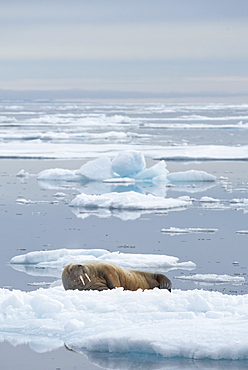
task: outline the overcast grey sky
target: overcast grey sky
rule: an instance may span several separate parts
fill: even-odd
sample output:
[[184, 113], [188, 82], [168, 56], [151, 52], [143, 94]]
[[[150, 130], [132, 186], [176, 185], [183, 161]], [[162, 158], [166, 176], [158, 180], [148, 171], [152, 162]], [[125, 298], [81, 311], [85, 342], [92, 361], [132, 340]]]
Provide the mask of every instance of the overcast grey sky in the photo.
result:
[[86, 98], [103, 97], [109, 98], [122, 97], [126, 98], [143, 97], [148, 99], [171, 98], [179, 102], [185, 99], [193, 100], [246, 101], [248, 93], [248, 0], [72, 0], [68, 1], [58, 0], [27, 1], [23, 0], [0, 0], [0, 98], [17, 97], [48, 97]]

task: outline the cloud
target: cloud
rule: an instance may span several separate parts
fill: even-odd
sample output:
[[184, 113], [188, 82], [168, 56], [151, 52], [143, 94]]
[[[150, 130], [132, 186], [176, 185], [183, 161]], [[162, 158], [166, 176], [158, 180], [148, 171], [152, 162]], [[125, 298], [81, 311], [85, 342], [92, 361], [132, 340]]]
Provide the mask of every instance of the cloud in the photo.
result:
[[231, 59], [248, 58], [248, 52], [246, 36], [248, 32], [248, 22], [165, 22], [167, 23], [125, 24], [48, 24], [28, 25], [17, 24], [13, 29], [12, 25], [1, 27], [0, 31], [3, 36], [1, 43], [1, 60], [27, 59], [32, 60], [37, 60], [41, 59], [50, 60], [58, 59], [69, 60], [75, 59], [80, 60], [98, 59], [107, 60], [125, 60], [144, 59], [148, 60], [197, 59]]
[[247, 43], [248, 25], [247, 19], [248, 9], [248, 2], [243, 0], [211, 0], [207, 2], [203, 0], [127, 0], [123, 1], [111, 0], [64, 0], [22, 1], [10, 0], [1, 2], [0, 23], [0, 81], [2, 89], [21, 91], [29, 90], [42, 91], [82, 89], [86, 91], [115, 91], [121, 93], [129, 92], [146, 94], [176, 94], [180, 96], [190, 94], [227, 94], [231, 91], [236, 94], [244, 94], [246, 90], [248, 53]]

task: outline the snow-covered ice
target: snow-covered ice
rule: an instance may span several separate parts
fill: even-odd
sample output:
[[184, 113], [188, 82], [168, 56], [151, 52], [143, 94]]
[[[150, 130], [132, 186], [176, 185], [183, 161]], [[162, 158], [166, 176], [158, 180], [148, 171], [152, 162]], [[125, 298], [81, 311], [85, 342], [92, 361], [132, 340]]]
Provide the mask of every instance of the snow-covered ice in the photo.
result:
[[[248, 305], [248, 295], [236, 296], [225, 295], [221, 293], [198, 290], [174, 290], [170, 293], [166, 291], [157, 289], [149, 291], [125, 291], [121, 288], [101, 292], [95, 291], [65, 291], [61, 286], [45, 289], [41, 288], [30, 292], [15, 290], [0, 289], [0, 326], [1, 338], [14, 342], [15, 335], [21, 335], [32, 347], [32, 341], [42, 343], [42, 351], [48, 351], [65, 344], [70, 348], [113, 353], [138, 353], [155, 354], [164, 357], [182, 357], [196, 359], [231, 360], [248, 359], [247, 317]], [[41, 346], [36, 349], [41, 351]]]
[[21, 205], [25, 205], [40, 204], [48, 204], [46, 203], [52, 204], [56, 204], [60, 203], [56, 200], [49, 201], [41, 200], [33, 200], [22, 198], [17, 198], [16, 201], [17, 204]]
[[[125, 291], [121, 288], [102, 292], [94, 291], [65, 291], [60, 284], [46, 289], [40, 288], [31, 292], [15, 290], [0, 289], [0, 324], [1, 338], [14, 343], [18, 334], [19, 343], [25, 342], [39, 352], [49, 351], [65, 344], [70, 348], [84, 352], [88, 351], [125, 354], [137, 354], [158, 355], [165, 358], [180, 357], [198, 359], [229, 360], [248, 359], [247, 321], [248, 295], [231, 295], [200, 290], [172, 290], [172, 293], [157, 289], [146, 291]], [[102, 250], [61, 250], [32, 252], [13, 257], [11, 264], [25, 264], [39, 266], [55, 266], [60, 268], [67, 263], [90, 259], [101, 259], [116, 262], [126, 267], [145, 268], [173, 267], [180, 268], [177, 257], [159, 255], [127, 254]], [[241, 284], [245, 281], [244, 277], [208, 274], [175, 277], [182, 279], [189, 279], [201, 282]], [[186, 269], [191, 263], [182, 263]]]
[[[0, 158], [51, 158], [70, 159], [97, 158], [101, 156], [114, 156], [124, 151], [134, 150], [139, 151], [147, 157], [177, 160], [248, 160], [248, 149], [245, 136], [248, 127], [247, 118], [247, 106], [243, 104], [232, 105], [224, 104], [177, 104], [114, 104], [92, 104], [84, 103], [72, 104], [52, 102], [51, 104], [45, 104], [41, 102], [25, 102], [17, 109], [13, 109], [14, 105], [9, 103], [0, 107]], [[231, 145], [224, 145], [233, 133]], [[199, 134], [200, 130], [204, 130], [204, 139]], [[177, 133], [170, 139], [171, 133], [175, 131]]]
[[218, 231], [218, 229], [212, 228], [181, 228], [171, 227], [167, 229], [165, 228], [161, 228], [161, 232], [166, 233], [172, 235], [188, 234], [193, 233], [214, 233]]
[[184, 276], [182, 275], [178, 276], [174, 276], [174, 278], [184, 280], [189, 280], [200, 283], [220, 284], [228, 283], [237, 284], [241, 284], [245, 282], [246, 280], [244, 277], [238, 276], [221, 275], [213, 274], [195, 274], [193, 275]]
[[122, 151], [133, 149], [137, 151], [141, 151], [145, 156], [159, 160], [169, 160], [186, 161], [199, 160], [203, 161], [208, 160], [227, 160], [231, 161], [242, 160], [248, 160], [248, 145], [236, 146], [214, 145], [196, 145], [160, 146], [156, 145], [152, 146], [143, 144], [111, 144], [87, 144], [82, 145], [77, 143], [64, 143], [56, 144], [51, 141], [48, 142], [39, 140], [26, 141], [25, 139], [20, 141], [10, 142], [7, 141], [0, 144], [0, 158], [25, 158], [48, 159], [73, 159], [96, 158], [100, 156], [112, 156], [117, 155]]
[[201, 182], [206, 181], [216, 181], [216, 176], [209, 174], [204, 171], [189, 170], [189, 171], [180, 172], [174, 173], [170, 173], [167, 175], [167, 179], [172, 182], [180, 182], [178, 181], [184, 182], [182, 181], [187, 182], [191, 181], [193, 182], [197, 181]]
[[191, 205], [191, 201], [187, 201], [180, 199], [156, 197], [151, 194], [146, 195], [137, 193], [133, 191], [128, 192], [120, 193], [115, 192], [98, 195], [89, 195], [82, 193], [78, 195], [71, 201], [70, 205], [73, 207], [96, 208], [101, 208], [135, 210], [160, 210], [158, 209], [166, 210], [187, 207]]
[[22, 169], [23, 170], [21, 170], [15, 175], [18, 177], [22, 178], [29, 177], [30, 176], [29, 172], [26, 171]]
[[45, 170], [38, 174], [38, 180], [61, 181], [80, 181], [80, 175], [76, 175], [75, 171], [70, 170], [66, 169], [58, 168], [54, 168], [56, 169], [49, 169]]
[[74, 263], [78, 263], [91, 260], [99, 260], [118, 264], [125, 268], [142, 269], [146, 270], [150, 269], [154, 271], [159, 270], [168, 271], [168, 270], [180, 268], [185, 269], [193, 269], [196, 267], [195, 263], [190, 261], [180, 263], [178, 258], [173, 256], [150, 254], [135, 254], [116, 252], [110, 252], [104, 249], [56, 249], [58, 250], [44, 251], [34, 251], [26, 254], [15, 256], [11, 259], [10, 264], [15, 265], [26, 265], [55, 268], [58, 269], [60, 274], [62, 270], [67, 264]]

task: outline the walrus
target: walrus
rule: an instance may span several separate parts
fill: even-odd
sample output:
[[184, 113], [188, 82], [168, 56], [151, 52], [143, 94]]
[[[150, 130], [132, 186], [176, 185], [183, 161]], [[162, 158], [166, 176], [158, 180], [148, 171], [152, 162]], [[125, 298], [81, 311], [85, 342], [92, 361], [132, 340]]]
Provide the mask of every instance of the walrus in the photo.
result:
[[122, 287], [126, 290], [135, 291], [139, 289], [145, 290], [148, 289], [152, 289], [156, 287], [162, 289], [167, 289], [170, 293], [172, 285], [170, 280], [163, 274], [132, 270], [123, 268], [113, 263], [98, 261], [88, 261], [81, 264], [70, 264], [65, 267], [62, 274], [62, 281], [65, 290], [96, 290], [100, 291]]

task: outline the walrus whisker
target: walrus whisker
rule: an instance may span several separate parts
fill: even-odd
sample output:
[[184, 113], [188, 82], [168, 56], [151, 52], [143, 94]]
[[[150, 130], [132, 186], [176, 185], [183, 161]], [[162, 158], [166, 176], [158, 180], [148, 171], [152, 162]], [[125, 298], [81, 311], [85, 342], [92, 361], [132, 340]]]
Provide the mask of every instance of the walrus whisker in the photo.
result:
[[85, 275], [89, 282], [91, 282], [91, 280], [86, 272]]
[[81, 274], [79, 277], [83, 285], [85, 286], [85, 283], [83, 278]]

